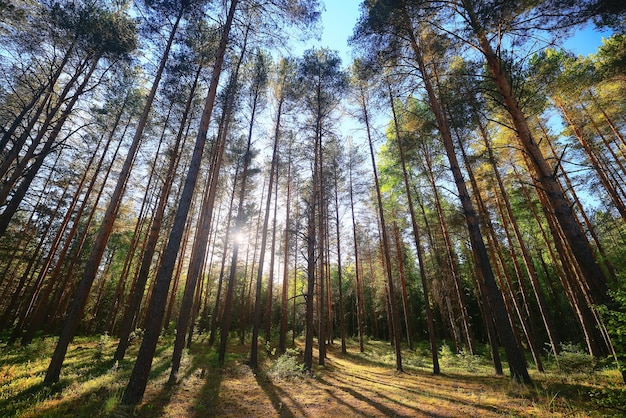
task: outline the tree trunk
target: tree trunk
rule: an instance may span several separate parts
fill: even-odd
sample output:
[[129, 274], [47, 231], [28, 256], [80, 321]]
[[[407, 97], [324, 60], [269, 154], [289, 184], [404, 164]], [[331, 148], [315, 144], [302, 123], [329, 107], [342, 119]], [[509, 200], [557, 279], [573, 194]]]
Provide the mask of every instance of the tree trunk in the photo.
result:
[[[314, 162], [312, 171], [311, 190], [307, 207], [307, 229], [306, 233], [307, 251], [306, 261], [307, 263], [307, 288], [304, 296], [306, 305], [305, 312], [305, 347], [303, 357], [304, 369], [309, 372], [312, 368], [312, 363], [314, 324], [314, 300], [316, 273], [316, 213], [318, 202], [318, 172], [319, 158], [317, 150], [320, 137], [316, 133], [314, 148]], [[324, 344], [324, 341], [320, 339], [318, 334], [318, 344]]]
[[401, 350], [400, 329], [395, 298], [395, 292], [391, 266], [391, 261], [389, 251], [389, 240], [385, 220], [379, 181], [378, 176], [372, 139], [370, 131], [368, 110], [365, 99], [365, 93], [360, 85], [360, 101], [361, 111], [363, 115], [368, 139], [372, 168], [377, 196], [378, 214], [382, 236], [382, 244], [387, 277], [387, 283], [389, 295], [391, 328], [393, 329], [393, 338], [396, 360], [396, 371], [403, 372]]
[[[272, 238], [270, 254], [270, 269], [267, 282], [268, 283], [266, 293], [266, 305], [265, 316], [266, 320], [265, 327], [265, 341], [267, 345], [271, 340], [272, 317], [273, 295], [273, 288], [276, 250], [276, 236], [277, 216], [278, 178], [278, 170], [274, 170], [276, 179], [275, 183], [274, 202], [272, 234]], [[278, 161], [272, 162], [278, 165]]]
[[195, 75], [194, 81], [183, 113], [177, 135], [171, 150], [171, 155], [158, 199], [157, 206], [154, 210], [146, 244], [143, 250], [138, 274], [127, 300], [122, 321], [120, 327], [119, 340], [113, 360], [120, 361], [124, 358], [133, 326], [139, 312], [150, 270], [162, 228], [164, 215], [176, 172], [180, 162], [181, 151], [184, 147], [187, 137], [184, 133], [185, 128], [188, 124], [190, 114], [192, 107], [194, 95], [197, 87], [202, 65], [199, 65]]
[[220, 77], [230, 31], [238, 0], [231, 0], [228, 16], [224, 25], [214, 65], [210, 84], [195, 143], [191, 161], [172, 228], [155, 283], [152, 297], [148, 311], [151, 321], [145, 332], [138, 356], [127, 386], [122, 397], [121, 403], [125, 405], [136, 405], [142, 398], [146, 386], [154, 355], [163, 317], [170, 281], [186, 222], [200, 168], [202, 156]]
[[396, 222], [394, 220], [392, 228], [395, 240], [395, 244], [397, 256], [398, 268], [400, 276], [404, 318], [407, 337], [407, 342], [410, 350], [413, 351], [413, 344], [411, 336], [411, 330], [412, 330], [410, 318], [410, 310], [408, 298], [405, 273], [402, 247], [400, 237], [400, 232]]
[[[150, 172], [139, 212], [138, 218], [125, 259], [121, 274], [120, 274], [116, 288], [113, 305], [109, 318], [107, 327], [109, 334], [114, 334], [114, 327], [116, 322], [119, 305], [124, 297], [124, 289], [130, 273], [131, 266], [135, 257], [140, 242], [141, 240], [140, 254], [144, 254], [149, 238], [149, 234], [143, 233], [145, 225], [150, 228], [147, 211], [152, 212], [152, 201], [157, 193], [153, 189], [152, 185], [156, 172], [158, 159], [155, 158], [151, 165]], [[171, 114], [173, 102], [169, 107], [163, 126], [155, 154], [159, 156]], [[134, 277], [132, 287], [135, 288], [136, 277]], [[136, 270], [137, 275], [140, 270]], [[96, 304], [96, 310], [99, 304]]]
[[[209, 236], [217, 192], [219, 176], [224, 154], [226, 137], [230, 119], [230, 112], [223, 121], [223, 130], [214, 144], [210, 169], [208, 186], [206, 189], [198, 222], [199, 228], [196, 234], [188, 269], [182, 302], [176, 326], [176, 336], [172, 358], [172, 366], [169, 381], [170, 385], [176, 381], [185, 342], [185, 338], [189, 325], [193, 304], [194, 292], [197, 286], [209, 241]], [[241, 54], [241, 58], [238, 62], [236, 71], [238, 71], [245, 52], [247, 41], [247, 31]], [[227, 97], [227, 101], [233, 100]]]
[[438, 360], [438, 352], [434, 327], [433, 315], [430, 305], [430, 299], [424, 262], [423, 251], [420, 237], [420, 233], [415, 214], [414, 204], [409, 182], [404, 149], [400, 132], [398, 120], [394, 102], [394, 99], [390, 83], [387, 84], [394, 123], [394, 127], [401, 165], [409, 212], [412, 224], [413, 235], [417, 253], [421, 281], [424, 300], [424, 306], [427, 318], [427, 326], [431, 351], [433, 366], [433, 374], [440, 375], [440, 368]]
[[536, 175], [538, 181], [546, 194], [547, 200], [562, 230], [568, 244], [583, 273], [583, 279], [590, 290], [593, 302], [599, 304], [607, 301], [607, 289], [606, 278], [594, 257], [588, 241], [576, 222], [571, 206], [558, 183], [554, 172], [542, 154], [538, 144], [534, 139], [526, 118], [514, 95], [513, 89], [506, 75], [500, 59], [492, 47], [485, 31], [478, 21], [469, 0], [462, 0], [463, 6], [468, 12], [470, 23], [477, 37], [481, 51], [484, 55], [498, 90], [510, 115], [521, 146], [525, 151], [531, 166]]
[[[325, 282], [326, 278], [325, 273], [327, 265], [325, 238], [326, 234], [325, 210], [326, 204], [324, 182], [323, 157], [323, 144], [321, 119], [318, 119], [318, 139], [315, 151], [318, 155], [318, 163], [316, 167], [318, 171], [317, 180], [318, 184], [313, 187], [317, 187], [317, 230], [318, 236], [317, 240], [318, 246], [318, 275], [317, 279], [318, 285], [318, 291], [317, 295], [318, 301], [318, 365], [324, 365], [326, 356], [326, 312], [325, 305], [326, 289]], [[320, 88], [318, 88], [318, 99], [320, 96]]]
[[[281, 318], [279, 344], [279, 350], [282, 354], [286, 352], [286, 336], [288, 325], [288, 292], [289, 254], [290, 226], [291, 182], [291, 148], [289, 148], [288, 165], [286, 185], [287, 190], [286, 199], [285, 227], [284, 234], [284, 249], [283, 282], [281, 306]], [[296, 295], [294, 291], [294, 305]], [[295, 330], [293, 332], [295, 335]]]
[[236, 275], [239, 245], [236, 234], [240, 232], [244, 223], [244, 211], [243, 207], [245, 195], [245, 191], [250, 155], [250, 141], [247, 146], [241, 181], [241, 186], [239, 196], [238, 212], [236, 217], [234, 231], [234, 236], [230, 268], [220, 328], [220, 344], [218, 354], [218, 361], [222, 366], [225, 360], [226, 350], [232, 315], [232, 310], [234, 290], [236, 283]]
[[345, 313], [343, 295], [342, 269], [341, 254], [340, 218], [339, 216], [338, 195], [338, 173], [335, 173], [334, 178], [335, 204], [335, 219], [337, 243], [337, 276], [339, 296], [339, 317], [340, 323], [341, 345], [342, 352], [344, 355], [347, 351], [346, 347], [345, 328]]
[[363, 286], [361, 282], [362, 281], [359, 273], [359, 253], [357, 237], [357, 226], [355, 217], [354, 204], [353, 170], [352, 161], [349, 165], [349, 187], [350, 203], [353, 232], [353, 240], [355, 263], [356, 298], [357, 308], [357, 321], [359, 344], [360, 353], [364, 353], [363, 324], [364, 311], [363, 294]]
[[[236, 274], [239, 244], [238, 235], [245, 223], [245, 216], [244, 205], [249, 167], [252, 156], [251, 144], [255, 119], [261, 93], [259, 85], [254, 87], [254, 94], [248, 130], [247, 144], [244, 156], [244, 162], [241, 180], [237, 214], [233, 234], [234, 238], [227, 290], [224, 305], [224, 310], [221, 321], [220, 332], [220, 343], [218, 355], [218, 362], [223, 365], [225, 358], [226, 350], [232, 315], [232, 309], [234, 290], [236, 283]], [[257, 298], [260, 298], [260, 290], [257, 282]], [[268, 197], [271, 192], [271, 186], [268, 190]], [[253, 336], [253, 347], [255, 345]]]
[[529, 384], [531, 380], [527, 370], [525, 358], [516, 343], [511, 325], [507, 318], [501, 294], [495, 281], [474, 208], [468, 192], [458, 163], [450, 130], [445, 115], [437, 98], [423, 59], [422, 52], [418, 44], [412, 28], [410, 32], [411, 43], [427, 92], [430, 106], [435, 116], [438, 129], [441, 135], [462, 206], [465, 217], [472, 246], [476, 271], [479, 276], [479, 282], [485, 282], [489, 304], [493, 312], [499, 335], [507, 355], [511, 376], [514, 380]]

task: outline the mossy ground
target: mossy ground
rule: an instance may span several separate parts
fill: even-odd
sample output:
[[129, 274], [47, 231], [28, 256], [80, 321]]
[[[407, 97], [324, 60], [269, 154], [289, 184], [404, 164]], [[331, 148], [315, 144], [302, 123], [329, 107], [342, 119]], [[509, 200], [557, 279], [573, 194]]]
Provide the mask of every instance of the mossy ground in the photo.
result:
[[142, 403], [134, 408], [121, 406], [119, 402], [139, 344], [133, 343], [126, 359], [118, 365], [110, 362], [117, 342], [111, 338], [79, 338], [70, 346], [60, 382], [49, 389], [41, 384], [55, 343], [54, 339], [41, 340], [27, 347], [8, 347], [0, 345], [0, 413], [1, 417], [197, 417], [227, 416], [266, 417], [341, 417], [374, 416], [436, 417], [559, 416], [577, 417], [617, 415], [619, 411], [599, 408], [592, 395], [608, 385], [619, 385], [620, 377], [616, 370], [607, 369], [588, 374], [563, 374], [555, 371], [544, 373], [530, 372], [535, 385], [525, 386], [517, 384], [505, 376], [495, 376], [487, 361], [448, 361], [438, 377], [431, 374], [427, 358], [407, 350], [404, 354], [405, 373], [395, 372], [392, 348], [386, 342], [368, 340], [364, 353], [359, 353], [357, 344], [349, 341], [347, 354], [342, 354], [338, 343], [329, 347], [325, 366], [315, 366], [312, 372], [281, 380], [275, 378], [271, 367], [278, 358], [263, 351], [260, 366], [255, 372], [245, 364], [250, 346], [231, 344], [225, 366], [218, 366], [216, 353], [200, 338], [184, 356], [178, 383], [172, 386], [166, 385], [173, 339], [164, 337], [153, 363], [153, 372]]

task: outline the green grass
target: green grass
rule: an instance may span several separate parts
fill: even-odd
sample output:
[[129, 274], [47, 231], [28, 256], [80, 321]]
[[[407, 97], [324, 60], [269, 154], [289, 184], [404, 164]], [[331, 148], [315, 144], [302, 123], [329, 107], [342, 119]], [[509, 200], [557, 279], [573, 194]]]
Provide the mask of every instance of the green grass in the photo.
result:
[[173, 336], [163, 337], [159, 344], [144, 402], [132, 410], [119, 405], [139, 344], [138, 339], [133, 342], [124, 361], [114, 365], [111, 360], [118, 341], [108, 336], [79, 337], [70, 345], [59, 383], [47, 388], [42, 383], [56, 339], [37, 340], [27, 347], [8, 347], [0, 342], [0, 417], [80, 417], [131, 416], [147, 417], [166, 416], [314, 416], [405, 415], [426, 416], [437, 411], [447, 411], [448, 416], [459, 414], [471, 416], [618, 416], [624, 412], [618, 408], [624, 392], [619, 373], [607, 363], [587, 373], [565, 373], [557, 368], [555, 362], [547, 361], [547, 373], [530, 372], [535, 384], [530, 386], [520, 385], [505, 377], [496, 377], [490, 362], [484, 357], [452, 353], [444, 344], [440, 351], [442, 376], [433, 376], [430, 352], [421, 345], [414, 350], [403, 349], [404, 374], [395, 373], [395, 358], [389, 342], [368, 340], [363, 353], [359, 353], [357, 341], [348, 340], [348, 354], [342, 355], [337, 345], [329, 347], [326, 367], [316, 366], [310, 374], [301, 372], [301, 356], [295, 349], [287, 358], [261, 349], [260, 368], [253, 372], [245, 365], [249, 345], [231, 344], [224, 368], [219, 366], [216, 352], [202, 341], [195, 342], [189, 350], [185, 350], [177, 385], [167, 386], [173, 342]]

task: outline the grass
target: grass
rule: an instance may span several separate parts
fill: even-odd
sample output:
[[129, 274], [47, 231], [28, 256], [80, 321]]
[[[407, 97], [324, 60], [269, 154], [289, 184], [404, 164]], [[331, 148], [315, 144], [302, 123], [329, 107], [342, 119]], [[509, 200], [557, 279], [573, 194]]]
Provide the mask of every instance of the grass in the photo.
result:
[[325, 366], [315, 366], [311, 373], [301, 372], [300, 344], [284, 358], [261, 349], [260, 367], [253, 371], [245, 364], [250, 346], [232, 344], [224, 366], [219, 368], [216, 352], [202, 341], [197, 341], [184, 355], [177, 385], [166, 385], [173, 342], [172, 337], [164, 337], [153, 364], [153, 372], [142, 403], [135, 408], [122, 407], [119, 403], [138, 349], [138, 341], [132, 343], [126, 359], [119, 364], [110, 363], [117, 341], [109, 336], [76, 339], [70, 347], [59, 383], [49, 389], [41, 384], [56, 341], [52, 338], [37, 341], [27, 347], [10, 347], [0, 344], [0, 417], [161, 417], [261, 416], [268, 417], [430, 416], [437, 417], [476, 416], [486, 417], [515, 416], [594, 417], [616, 415], [624, 412], [610, 407], [602, 407], [602, 391], [609, 387], [619, 387], [620, 375], [615, 369], [605, 369], [589, 373], [562, 373], [553, 368], [544, 374], [531, 371], [534, 386], [518, 385], [507, 377], [495, 376], [487, 359], [466, 354], [456, 355], [442, 347], [442, 375], [432, 376], [429, 355], [424, 349], [403, 352], [405, 373], [396, 372], [392, 348], [385, 342], [368, 340], [364, 353], [358, 353], [358, 343], [349, 340], [347, 354], [341, 354], [339, 346], [329, 346]]

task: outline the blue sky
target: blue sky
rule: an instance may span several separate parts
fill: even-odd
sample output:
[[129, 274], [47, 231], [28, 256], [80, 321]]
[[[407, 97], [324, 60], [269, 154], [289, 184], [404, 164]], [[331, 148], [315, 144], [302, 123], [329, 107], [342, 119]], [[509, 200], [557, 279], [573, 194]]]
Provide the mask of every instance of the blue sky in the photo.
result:
[[[360, 14], [360, 8], [361, 0], [325, 0], [325, 10], [322, 15], [323, 34], [320, 41], [315, 41], [311, 42], [311, 46], [318, 47], [327, 47], [331, 49], [338, 50], [343, 61], [344, 66], [349, 64], [351, 56], [350, 48], [347, 44], [348, 38], [352, 35], [354, 27]], [[601, 43], [602, 36], [608, 37], [609, 33], [599, 33], [592, 25], [588, 25], [587, 27], [579, 31], [564, 44], [565, 48], [571, 50], [577, 54], [583, 55], [587, 55], [595, 52], [597, 48]]]

